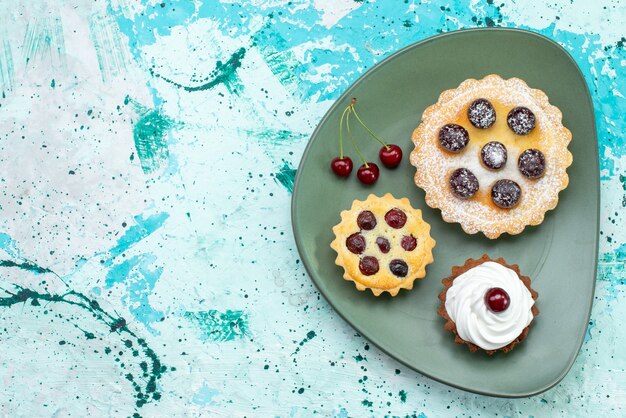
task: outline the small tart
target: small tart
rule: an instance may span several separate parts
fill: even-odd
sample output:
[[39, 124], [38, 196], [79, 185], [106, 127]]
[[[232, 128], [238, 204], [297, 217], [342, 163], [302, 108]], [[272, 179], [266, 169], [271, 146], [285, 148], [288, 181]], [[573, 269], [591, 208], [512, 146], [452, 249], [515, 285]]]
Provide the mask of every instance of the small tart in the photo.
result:
[[[480, 80], [470, 79], [463, 81], [458, 88], [444, 91], [437, 102], [424, 111], [420, 125], [413, 131], [412, 140], [415, 146], [410, 158], [411, 164], [416, 167], [415, 184], [426, 191], [426, 202], [430, 207], [440, 209], [445, 222], [458, 222], [466, 233], [472, 234], [480, 232], [492, 240], [504, 233], [519, 235], [527, 225], [538, 225], [543, 221], [546, 211], [556, 208], [559, 192], [567, 187], [569, 179], [566, 170], [572, 163], [572, 155], [567, 148], [572, 136], [570, 131], [562, 125], [562, 111], [550, 104], [544, 92], [531, 88], [520, 78], [503, 79], [497, 75], [489, 75]], [[452, 180], [452, 173], [461, 168], [469, 170], [477, 181], [477, 190], [469, 196], [465, 192], [468, 185], [466, 178]]]
[[[446, 322], [444, 326], [445, 330], [454, 333], [456, 344], [465, 344], [472, 353], [481, 350], [490, 356], [499, 351], [508, 352], [527, 337], [534, 318], [540, 314], [535, 302], [539, 295], [531, 286], [531, 281], [529, 277], [522, 275], [517, 264], [510, 265], [502, 258], [492, 259], [486, 254], [479, 259], [468, 259], [463, 266], [452, 266], [452, 274], [442, 280], [444, 288], [439, 295], [440, 305], [438, 313]], [[522, 289], [527, 289], [529, 294], [515, 296], [514, 292], [510, 292], [512, 297], [508, 309], [513, 309], [514, 305], [524, 302], [521, 298], [528, 297], [532, 298], [530, 310], [532, 317], [528, 325], [522, 324], [523, 328], [517, 337], [513, 337], [509, 343], [501, 347], [493, 349], [486, 349], [470, 341], [463, 339], [459, 334], [456, 322], [452, 318], [452, 314], [447, 311], [446, 304], [448, 293], [454, 284], [455, 280], [469, 271], [488, 262], [496, 263], [513, 272], [523, 285]], [[472, 330], [476, 332], [485, 331], [480, 329], [480, 325], [487, 327], [491, 325], [501, 328], [505, 325], [520, 325], [518, 324], [505, 324], [505, 319], [499, 318], [500, 313], [491, 313], [479, 310], [480, 301], [464, 300], [464, 305], [473, 311], [465, 317], [472, 321]], [[486, 290], [490, 286], [486, 280], [476, 277], [476, 284], [481, 287], [481, 281], [487, 283], [482, 285]], [[482, 324], [475, 323], [485, 312], [487, 316]], [[475, 297], [476, 287], [474, 287], [474, 294], [467, 293], [468, 298]], [[480, 293], [479, 298], [483, 298], [484, 294]], [[489, 330], [497, 332], [499, 330]]]
[[388, 193], [381, 197], [370, 194], [365, 201], [354, 200], [351, 208], [341, 212], [341, 222], [332, 228], [335, 238], [330, 245], [337, 253], [335, 263], [344, 269], [344, 279], [355, 283], [356, 288], [361, 291], [369, 288], [376, 297], [385, 291], [396, 297], [400, 289], [412, 289], [414, 280], [424, 278], [426, 274], [426, 265], [433, 262], [432, 250], [436, 242], [430, 237], [430, 225], [422, 219], [421, 210], [414, 209], [407, 198], [397, 199]]

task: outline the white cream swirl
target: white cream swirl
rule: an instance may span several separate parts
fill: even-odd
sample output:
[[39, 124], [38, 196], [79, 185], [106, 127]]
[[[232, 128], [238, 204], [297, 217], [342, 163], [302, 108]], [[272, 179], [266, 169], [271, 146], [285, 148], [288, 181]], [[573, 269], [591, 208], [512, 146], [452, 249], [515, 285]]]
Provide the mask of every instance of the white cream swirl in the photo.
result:
[[[458, 335], [464, 340], [472, 343], [486, 350], [493, 350], [501, 348], [515, 340], [533, 319], [532, 308], [534, 301], [530, 292], [514, 271], [498, 263], [489, 261], [470, 269], [453, 280], [452, 286], [448, 289], [445, 305], [446, 311], [456, 326]], [[486, 292], [492, 287], [499, 287], [505, 290], [510, 298], [510, 303], [507, 309], [502, 312], [497, 313], [490, 311], [484, 301]]]

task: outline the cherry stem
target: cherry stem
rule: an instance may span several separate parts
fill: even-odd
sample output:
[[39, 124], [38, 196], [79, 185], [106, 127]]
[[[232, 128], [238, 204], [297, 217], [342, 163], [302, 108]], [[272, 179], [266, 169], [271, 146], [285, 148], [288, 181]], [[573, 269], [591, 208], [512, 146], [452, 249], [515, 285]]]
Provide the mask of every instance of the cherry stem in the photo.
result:
[[368, 128], [358, 115], [354, 106], [356, 103], [356, 99], [352, 99], [350, 106], [355, 116], [361, 125], [367, 130], [369, 134], [373, 137], [380, 143], [388, 150], [391, 148]]
[[341, 117], [340, 124], [339, 142], [340, 148], [340, 159], [343, 159], [344, 156], [343, 151], [343, 144], [342, 135], [343, 121], [345, 116], [349, 109], [349, 105], [344, 111]]
[[369, 166], [365, 159], [361, 153], [352, 134], [349, 123], [350, 115], [353, 111], [352, 105], [348, 106], [346, 110], [350, 110], [346, 118], [346, 124], [350, 139], [356, 151], [360, 158], [363, 162], [365, 166], [365, 167], [369, 168]]

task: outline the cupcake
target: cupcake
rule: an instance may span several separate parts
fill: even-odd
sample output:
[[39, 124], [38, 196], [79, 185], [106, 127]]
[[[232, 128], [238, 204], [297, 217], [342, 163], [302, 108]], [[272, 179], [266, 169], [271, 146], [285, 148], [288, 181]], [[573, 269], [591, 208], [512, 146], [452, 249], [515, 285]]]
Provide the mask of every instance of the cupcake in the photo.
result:
[[337, 253], [335, 263], [344, 269], [344, 279], [355, 283], [356, 288], [361, 291], [369, 289], [377, 296], [386, 291], [395, 297], [401, 289], [412, 289], [414, 280], [424, 278], [426, 274], [426, 265], [433, 262], [432, 250], [436, 242], [430, 237], [430, 225], [422, 219], [421, 211], [412, 207], [406, 198], [396, 199], [389, 193], [381, 197], [372, 194], [364, 201], [354, 200], [351, 208], [341, 212], [341, 222], [333, 227], [335, 238], [330, 245]]
[[491, 355], [498, 351], [509, 352], [519, 343], [526, 338], [533, 320], [540, 312], [534, 304], [538, 296], [537, 292], [531, 288], [531, 279], [521, 274], [518, 265], [508, 265], [502, 257], [494, 260], [485, 254], [479, 259], [468, 259], [463, 266], [452, 267], [452, 275], [443, 279], [444, 290], [438, 295], [441, 302], [438, 312], [446, 321], [444, 330], [454, 332], [456, 344], [466, 344], [471, 352], [482, 350]]

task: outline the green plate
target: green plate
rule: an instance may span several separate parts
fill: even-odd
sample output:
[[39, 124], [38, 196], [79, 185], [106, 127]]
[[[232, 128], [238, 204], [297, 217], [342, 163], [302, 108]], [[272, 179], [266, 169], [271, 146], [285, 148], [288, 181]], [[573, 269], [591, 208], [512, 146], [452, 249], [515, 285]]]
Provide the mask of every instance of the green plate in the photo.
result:
[[[412, 45], [392, 55], [371, 69], [353, 84], [328, 111], [311, 137], [298, 170], [292, 201], [292, 220], [296, 243], [306, 269], [320, 291], [343, 318], [378, 347], [402, 363], [438, 381], [469, 391], [493, 396], [526, 397], [545, 391], [560, 381], [571, 367], [584, 339], [592, 305], [597, 258], [599, 215], [599, 182], [598, 155], [593, 106], [583, 75], [567, 52], [553, 41], [532, 32], [509, 29], [471, 29], [439, 35]], [[412, 148], [410, 137], [426, 107], [436, 102], [441, 91], [456, 87], [466, 78], [481, 78], [491, 73], [524, 79], [531, 87], [543, 90], [563, 114], [563, 124], [572, 131], [573, 139], [569, 148], [575, 159], [569, 170], [570, 186], [561, 193], [557, 209], [549, 212], [541, 225], [527, 228], [522, 234], [490, 240], [481, 235], [466, 235], [458, 224], [448, 224], [442, 221], [439, 211], [425, 206], [424, 193], [413, 184], [414, 169], [407, 160]], [[334, 264], [335, 254], [329, 246], [333, 238], [331, 228], [340, 221], [340, 211], [349, 208], [354, 199], [364, 199], [371, 193], [382, 195], [389, 191], [396, 197], [408, 197], [414, 207], [422, 209], [437, 245], [425, 279], [417, 282], [413, 291], [403, 291], [395, 298], [357, 291], [353, 283], [343, 280], [341, 269]], [[489, 357], [482, 353], [470, 353], [465, 346], [456, 345], [452, 334], [443, 330], [444, 321], [436, 314], [442, 278], [450, 274], [451, 266], [463, 264], [467, 258], [479, 258], [484, 253], [519, 264], [523, 273], [530, 276], [539, 295], [537, 303], [541, 313], [536, 319], [527, 339], [510, 353]], [[356, 178], [356, 168], [347, 180], [337, 178], [329, 168], [330, 160], [338, 154], [338, 130], [341, 113], [352, 97], [357, 97], [359, 114], [371, 129], [389, 142], [399, 144], [404, 150], [403, 163], [395, 170], [381, 168], [380, 180], [372, 187], [361, 185]], [[354, 123], [357, 140], [369, 160], [376, 161], [379, 145]], [[358, 158], [348, 141], [346, 148], [358, 167]]]

